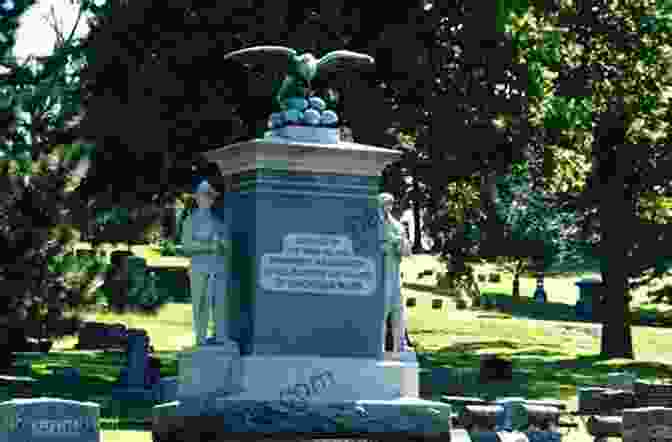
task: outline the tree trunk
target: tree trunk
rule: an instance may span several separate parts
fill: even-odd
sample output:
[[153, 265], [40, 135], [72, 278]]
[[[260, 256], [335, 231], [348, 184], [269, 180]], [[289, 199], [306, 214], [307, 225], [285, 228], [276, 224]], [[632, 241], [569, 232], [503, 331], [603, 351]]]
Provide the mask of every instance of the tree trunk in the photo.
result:
[[420, 205], [421, 193], [417, 177], [415, 175], [412, 177], [413, 193], [413, 198], [412, 205], [414, 224], [413, 251], [415, 254], [424, 252], [421, 239], [422, 239], [421, 220]]
[[601, 345], [601, 356], [609, 358], [623, 358], [634, 359], [634, 355], [631, 331], [631, 318], [628, 298], [629, 292], [629, 286], [627, 276], [628, 257], [630, 240], [627, 233], [629, 229], [626, 227], [636, 221], [632, 208], [633, 198], [625, 192], [625, 198], [613, 198], [601, 202], [601, 212], [600, 221], [602, 230], [601, 247], [601, 271], [604, 288], [598, 295], [602, 297], [598, 314], [603, 326]]
[[605, 302], [601, 304], [602, 310], [601, 320], [603, 324], [603, 330], [601, 344], [601, 355], [610, 358], [621, 358], [634, 359], [634, 354], [632, 340], [630, 310], [627, 300], [628, 290], [628, 282], [624, 272], [603, 270], [602, 277], [605, 284]]
[[512, 300], [517, 303], [520, 299], [520, 288], [519, 290], [520, 283], [519, 279], [522, 271], [523, 265], [523, 259], [518, 258], [514, 272], [513, 284], [512, 293]]
[[496, 213], [496, 201], [497, 195], [496, 180], [497, 176], [495, 171], [483, 171], [481, 174], [480, 192], [482, 211], [485, 215], [485, 223], [481, 231], [481, 243], [484, 247], [485, 255], [489, 257], [499, 256], [499, 251], [497, 246], [500, 242], [497, 234], [499, 230], [499, 225]]

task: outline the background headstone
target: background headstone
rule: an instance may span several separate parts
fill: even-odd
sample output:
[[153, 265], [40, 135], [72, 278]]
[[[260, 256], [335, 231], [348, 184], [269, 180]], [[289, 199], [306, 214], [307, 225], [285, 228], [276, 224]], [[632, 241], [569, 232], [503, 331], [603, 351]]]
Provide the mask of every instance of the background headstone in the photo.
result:
[[0, 442], [51, 442], [55, 441], [64, 442], [100, 442], [100, 436], [98, 422], [100, 415], [100, 405], [90, 402], [82, 402], [52, 398], [32, 398], [30, 399], [15, 399], [0, 403]]
[[127, 363], [127, 386], [142, 387], [145, 385], [145, 375], [147, 360], [147, 334], [145, 330], [139, 329], [128, 329], [128, 336]]
[[626, 409], [623, 413], [623, 442], [642, 442], [672, 440], [672, 408], [658, 407], [647, 407], [641, 408]]
[[465, 407], [465, 411], [462, 420], [469, 432], [494, 432], [498, 421], [501, 421], [504, 411], [504, 407], [497, 405], [487, 405], [483, 406], [477, 405], [469, 405]]
[[506, 380], [510, 381], [513, 377], [512, 366], [512, 361], [493, 354], [482, 354], [480, 358], [480, 378], [481, 382]]
[[672, 403], [672, 384], [652, 383], [640, 380], [637, 380], [634, 384], [634, 389], [637, 405], [641, 407], [665, 407]]
[[525, 398], [521, 397], [509, 397], [505, 398], [499, 398], [495, 400], [496, 405], [501, 405], [504, 409], [504, 413], [500, 416], [500, 420], [497, 422], [498, 430], [511, 431], [514, 429], [518, 430], [522, 429], [522, 427], [527, 421], [524, 415], [522, 406], [525, 402]]
[[79, 384], [81, 380], [81, 374], [78, 368], [72, 367], [58, 367], [54, 369], [54, 374], [58, 377], [60, 382], [61, 382], [68, 386], [75, 386]]
[[584, 413], [598, 412], [600, 409], [601, 393], [610, 390], [602, 387], [586, 387], [584, 388], [579, 388], [578, 396], [578, 400], [579, 412]]

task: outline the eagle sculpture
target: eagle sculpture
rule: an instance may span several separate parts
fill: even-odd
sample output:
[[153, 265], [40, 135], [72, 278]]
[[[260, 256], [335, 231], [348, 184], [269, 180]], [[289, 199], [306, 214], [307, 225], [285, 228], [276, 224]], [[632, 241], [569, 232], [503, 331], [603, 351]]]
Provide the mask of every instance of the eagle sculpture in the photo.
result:
[[374, 65], [374, 59], [367, 55], [345, 50], [338, 50], [330, 52], [317, 60], [311, 53], [298, 54], [296, 50], [281, 46], [256, 46], [231, 52], [224, 56], [225, 60], [234, 60], [248, 66], [262, 64], [266, 67], [286, 71], [286, 76], [280, 85], [274, 92], [276, 104], [280, 109], [286, 110], [287, 100], [291, 98], [307, 98], [311, 91], [311, 81], [323, 74]]

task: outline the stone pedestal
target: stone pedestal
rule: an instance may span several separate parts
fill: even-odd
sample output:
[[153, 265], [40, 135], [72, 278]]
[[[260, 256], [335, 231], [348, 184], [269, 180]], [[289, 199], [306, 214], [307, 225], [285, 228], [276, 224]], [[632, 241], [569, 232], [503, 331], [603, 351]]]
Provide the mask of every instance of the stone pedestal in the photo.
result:
[[[379, 178], [383, 167], [400, 157], [397, 151], [343, 142], [330, 144], [290, 141], [279, 137], [230, 145], [204, 155], [217, 164], [232, 186], [224, 196], [224, 217], [229, 220], [233, 251], [227, 292], [229, 337], [240, 346], [213, 344], [185, 350], [180, 356], [177, 401], [155, 407], [155, 436], [172, 416], [219, 415], [229, 431], [314, 431], [334, 425], [331, 417], [317, 427], [304, 419], [301, 409], [332, 417], [335, 408], [345, 412], [353, 423], [377, 431], [401, 431], [405, 427], [424, 432], [443, 431], [450, 427], [450, 405], [418, 399], [418, 361], [413, 351], [395, 355], [383, 354], [384, 309], [382, 231], [378, 214]], [[280, 414], [256, 421], [249, 416], [274, 414]]]
[[191, 398], [214, 394], [231, 394], [240, 390], [241, 378], [241, 361], [237, 345], [232, 342], [226, 345], [214, 344], [188, 348], [182, 351], [178, 358], [178, 383], [177, 394], [178, 398]]

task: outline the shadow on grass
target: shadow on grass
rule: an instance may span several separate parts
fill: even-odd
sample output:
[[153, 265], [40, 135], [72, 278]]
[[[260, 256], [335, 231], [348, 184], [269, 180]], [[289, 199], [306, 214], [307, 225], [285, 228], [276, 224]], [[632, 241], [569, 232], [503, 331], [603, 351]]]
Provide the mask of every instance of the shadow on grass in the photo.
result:
[[[579, 388], [607, 384], [607, 373], [618, 371], [629, 371], [641, 379], [672, 378], [672, 365], [655, 362], [624, 360], [609, 360], [597, 354], [570, 355], [555, 346], [556, 349], [528, 349], [510, 354], [513, 372], [511, 380], [484, 383], [479, 380], [480, 355], [475, 352], [486, 348], [480, 342], [472, 345], [451, 345], [435, 351], [423, 353], [420, 359], [421, 371], [420, 375], [421, 393], [423, 397], [437, 400], [443, 395], [474, 396], [493, 401], [496, 397], [519, 396], [532, 399], [551, 398], [567, 400], [576, 395]], [[498, 353], [494, 347], [492, 353]], [[501, 342], [496, 346], [502, 348]]]
[[[101, 417], [100, 422], [102, 430], [151, 430], [151, 408], [159, 402], [151, 401], [118, 401], [112, 399], [112, 389], [116, 386], [121, 369], [126, 366], [126, 357], [124, 352], [85, 351], [65, 351], [50, 353], [43, 358], [33, 361], [31, 376], [37, 382], [32, 386], [30, 397], [50, 397], [98, 403], [101, 407]], [[152, 354], [161, 360], [161, 377], [177, 376], [177, 351], [161, 351]], [[53, 370], [59, 367], [77, 367], [80, 372], [80, 381], [75, 384], [67, 384], [59, 375], [53, 374]], [[11, 386], [0, 391], [0, 402], [26, 396], [17, 394], [17, 390]]]

